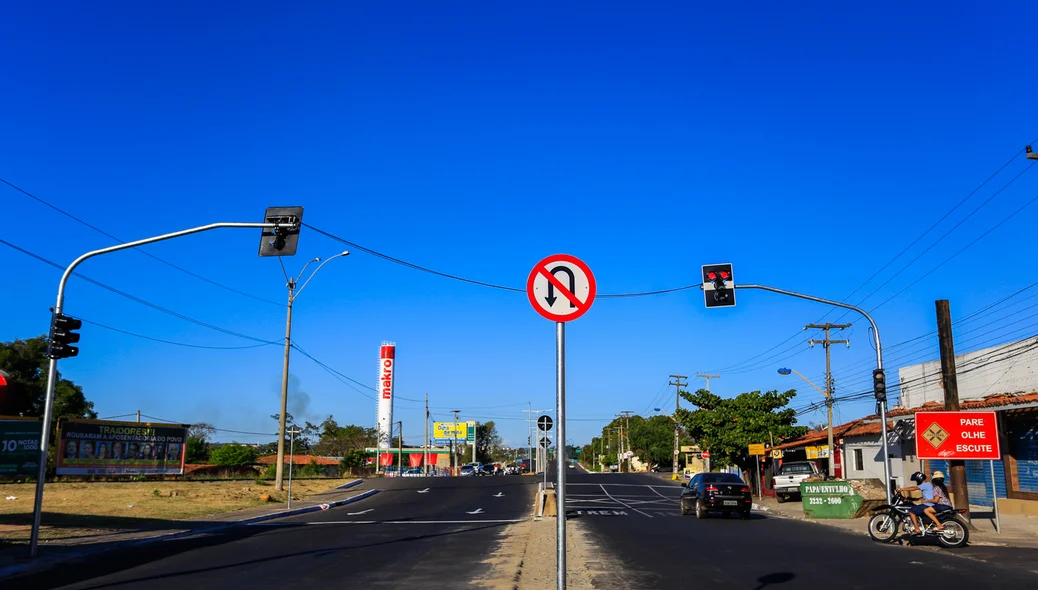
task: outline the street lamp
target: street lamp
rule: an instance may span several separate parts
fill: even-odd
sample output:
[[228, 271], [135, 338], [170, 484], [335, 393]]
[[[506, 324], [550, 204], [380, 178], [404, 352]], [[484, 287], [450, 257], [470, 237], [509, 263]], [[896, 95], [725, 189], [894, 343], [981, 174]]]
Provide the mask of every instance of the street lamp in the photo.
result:
[[778, 373], [782, 375], [787, 375], [794, 373], [821, 393], [825, 397], [827, 409], [828, 433], [828, 475], [834, 476], [834, 443], [832, 417], [833, 400], [829, 392], [820, 388], [803, 375], [797, 371], [789, 368], [779, 368]]
[[[281, 395], [281, 408], [279, 418], [279, 431], [276, 476], [275, 486], [278, 491], [283, 490], [283, 477], [284, 443], [286, 424], [289, 365], [291, 345], [291, 336], [292, 316], [294, 300], [325, 264], [336, 258], [343, 257], [349, 255], [348, 250], [327, 258], [322, 262], [320, 258], [314, 258], [305, 264], [296, 278], [289, 277], [280, 258], [288, 290], [286, 330]], [[296, 286], [308, 267], [312, 262], [320, 262], [317, 268], [313, 270], [296, 292]]]

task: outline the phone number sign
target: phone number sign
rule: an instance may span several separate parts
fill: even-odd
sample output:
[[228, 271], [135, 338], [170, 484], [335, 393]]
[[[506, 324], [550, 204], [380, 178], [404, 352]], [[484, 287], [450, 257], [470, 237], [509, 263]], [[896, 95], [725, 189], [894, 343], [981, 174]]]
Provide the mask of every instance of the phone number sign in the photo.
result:
[[952, 411], [916, 413], [916, 438], [917, 456], [921, 459], [947, 459], [984, 460], [1001, 459], [996, 416], [995, 412]]

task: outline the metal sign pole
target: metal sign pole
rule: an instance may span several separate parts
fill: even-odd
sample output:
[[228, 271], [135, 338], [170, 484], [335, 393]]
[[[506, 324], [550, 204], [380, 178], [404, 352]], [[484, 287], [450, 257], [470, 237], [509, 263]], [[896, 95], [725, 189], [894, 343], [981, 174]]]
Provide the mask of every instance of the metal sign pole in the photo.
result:
[[[556, 492], [557, 505], [556, 510], [557, 520], [557, 590], [566, 590], [566, 512], [565, 499], [566, 469], [564, 463], [564, 453], [556, 452], [557, 471]], [[565, 434], [565, 322], [557, 322], [557, 403], [556, 414], [557, 424], [556, 439], [564, 444]]]
[[994, 460], [989, 461], [991, 478], [992, 488], [993, 509], [994, 509], [996, 532], [1000, 535], [1000, 518], [997, 503], [997, 491], [995, 477]]

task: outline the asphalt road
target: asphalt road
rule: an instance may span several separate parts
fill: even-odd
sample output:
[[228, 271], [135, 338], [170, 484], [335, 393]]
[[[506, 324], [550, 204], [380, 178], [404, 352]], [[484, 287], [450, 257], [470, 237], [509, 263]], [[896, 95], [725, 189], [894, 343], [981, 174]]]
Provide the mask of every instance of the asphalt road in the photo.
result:
[[958, 551], [882, 544], [826, 526], [756, 513], [751, 520], [718, 516], [700, 520], [678, 516], [679, 485], [645, 474], [590, 474], [569, 472], [566, 492], [568, 518], [586, 523], [592, 540], [607, 556], [600, 561], [610, 567], [595, 578], [597, 588], [735, 588], [753, 590], [790, 590], [800, 588], [880, 589], [923, 588], [957, 589], [1038, 588], [1038, 574], [1028, 571], [1038, 569], [1038, 551], [973, 546]]
[[186, 590], [245, 588], [431, 588], [464, 588], [487, 567], [481, 563], [493, 549], [500, 532], [511, 522], [529, 517], [536, 488], [535, 478], [514, 476], [458, 478], [405, 478], [368, 481], [357, 492], [376, 487], [380, 492], [364, 500], [328, 510], [246, 526], [241, 526], [198, 537], [158, 542], [88, 556], [43, 572], [3, 580], [3, 588], [131, 589], [136, 588]]

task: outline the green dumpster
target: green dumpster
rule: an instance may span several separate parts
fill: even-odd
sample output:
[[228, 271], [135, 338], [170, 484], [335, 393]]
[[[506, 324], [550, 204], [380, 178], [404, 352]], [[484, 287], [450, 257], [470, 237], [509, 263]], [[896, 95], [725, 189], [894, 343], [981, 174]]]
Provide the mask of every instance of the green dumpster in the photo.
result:
[[862, 503], [862, 498], [846, 480], [829, 480], [831, 481], [807, 482], [801, 482], [800, 487], [803, 507], [806, 517], [822, 519], [850, 519], [854, 517]]

